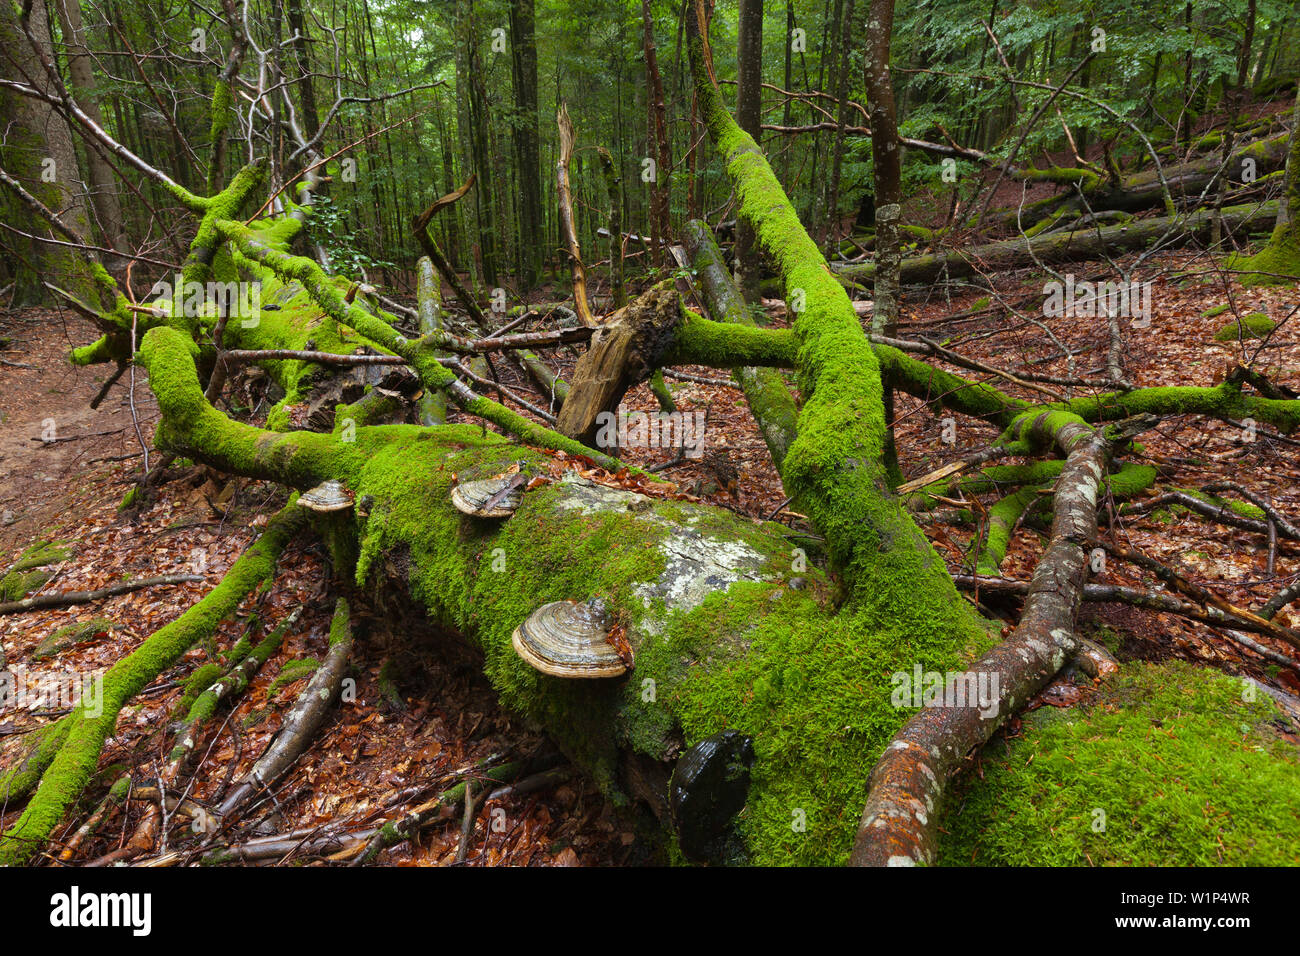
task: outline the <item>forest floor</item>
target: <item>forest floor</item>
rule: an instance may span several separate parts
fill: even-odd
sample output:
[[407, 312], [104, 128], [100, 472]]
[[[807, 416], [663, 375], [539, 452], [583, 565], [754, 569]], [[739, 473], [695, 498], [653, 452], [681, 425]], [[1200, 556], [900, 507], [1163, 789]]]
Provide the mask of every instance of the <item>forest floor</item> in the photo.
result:
[[[103, 670], [208, 591], [284, 499], [283, 490], [192, 466], [171, 468], [156, 500], [134, 513], [117, 509], [140, 466], [139, 450], [123, 378], [96, 413], [87, 407], [109, 370], [71, 368], [65, 350], [93, 338], [89, 324], [45, 309], [0, 313], [0, 335], [13, 339], [3, 357], [35, 369], [0, 365], [0, 510], [0, 568], [36, 538], [72, 541], [76, 552], [44, 587], [46, 593], [95, 587], [123, 576], [200, 571], [205, 582], [149, 589], [88, 605], [0, 617], [0, 638], [11, 666], [26, 666], [30, 677]], [[531, 755], [548, 743], [499, 708], [472, 655], [460, 642], [417, 624], [375, 621], [356, 651], [357, 700], [336, 709], [312, 748], [277, 791], [274, 812], [262, 823], [280, 832], [325, 825], [358, 829], [388, 816], [408, 788], [454, 778], [493, 754]], [[305, 609], [279, 650], [200, 750], [192, 797], [211, 801], [248, 770], [304, 685], [302, 677], [269, 690], [283, 668], [298, 659], [323, 657], [330, 615], [320, 547], [296, 543], [285, 552], [275, 587], [261, 599], [260, 614], [268, 630], [298, 605]], [[642, 861], [645, 853], [630, 825], [576, 773], [552, 789], [484, 804], [472, 832], [468, 865], [612, 865]], [[1154, 279], [1151, 327], [1126, 330], [1125, 372], [1136, 385], [1214, 385], [1228, 365], [1249, 357], [1259, 343], [1215, 343], [1214, 335], [1232, 316], [1205, 314], [1228, 301], [1225, 282], [1205, 255], [1178, 253], [1158, 257], [1142, 273]], [[1031, 365], [1042, 374], [1103, 379], [1108, 338], [1103, 320], [1044, 319], [1056, 343], [1035, 324], [999, 311], [947, 322], [989, 292], [962, 285], [949, 293], [908, 291], [900, 334], [931, 334], [964, 354], [1010, 371]], [[1279, 540], [1271, 575], [1264, 537], [1219, 526], [1178, 508], [1118, 521], [1111, 534], [1241, 606], [1256, 608], [1300, 573], [1300, 546]], [[1271, 500], [1293, 523], [1300, 519], [1300, 446], [1260, 430], [1247, 442], [1241, 428], [1192, 416], [1172, 417], [1143, 437], [1147, 460], [1162, 469], [1157, 489], [1232, 480]], [[669, 380], [679, 409], [707, 411], [704, 454], [663, 471], [678, 491], [761, 520], [782, 512], [785, 496], [741, 393], [733, 387]], [[1300, 692], [1298, 672], [1267, 662], [1214, 629], [1167, 615], [1116, 605], [1085, 605], [1083, 629], [1107, 642], [1121, 659], [1185, 658]], [[102, 765], [126, 764], [141, 778], [154, 776], [172, 742], [165, 728], [190, 673], [207, 661], [213, 648], [195, 648], [124, 711]], [[899, 456], [910, 479], [989, 444], [995, 429], [959, 418], [955, 433], [921, 403], [901, 395], [896, 409]], [[440, 865], [455, 860], [461, 823], [457, 813], [380, 858], [389, 864]], [[1293, 315], [1268, 341], [1255, 366], [1276, 382], [1300, 389], [1300, 316]], [[0, 762], [19, 747], [26, 733], [59, 713], [33, 703], [26, 711], [0, 713]], [[127, 840], [145, 805], [134, 801], [74, 857], [84, 863]], [[1281, 322], [1297, 304], [1294, 289], [1244, 291], [1231, 284], [1240, 313], [1262, 311]], [[1004, 577], [1028, 579], [1042, 542], [1037, 532], [1021, 527], [1003, 566]], [[32, 651], [59, 626], [95, 621], [79, 643], [50, 660], [32, 661]], [[953, 570], [965, 570], [971, 534], [930, 524], [926, 530]], [[1042, 276], [993, 276], [993, 288], [1007, 301], [1041, 290]], [[1097, 580], [1161, 591], [1158, 581], [1112, 561]], [[387, 656], [397, 664], [401, 709], [382, 699], [377, 672]], [[140, 378], [133, 392], [143, 437], [150, 440], [156, 406]], [[626, 448], [624, 460], [642, 466], [665, 462], [671, 451]], [[627, 394], [626, 409], [653, 411], [657, 403], [644, 384]], [[241, 636], [243, 624], [228, 620], [217, 633], [214, 646], [227, 650]], [[568, 374], [577, 354], [561, 349], [548, 357]], [[1294, 604], [1277, 616], [1283, 625], [1300, 626], [1300, 610]], [[785, 324], [783, 303], [767, 302], [770, 324]], [[62, 442], [36, 442], [50, 417]], [[522, 384], [516, 369], [498, 361], [503, 383]], [[594, 471], [595, 479], [623, 485], [632, 480]], [[12, 823], [17, 811], [0, 805], [0, 826]], [[688, 371], [719, 380], [725, 373], [696, 367]], [[1045, 398], [996, 382], [1021, 398]], [[1080, 278], [1100, 270], [1079, 266]]]

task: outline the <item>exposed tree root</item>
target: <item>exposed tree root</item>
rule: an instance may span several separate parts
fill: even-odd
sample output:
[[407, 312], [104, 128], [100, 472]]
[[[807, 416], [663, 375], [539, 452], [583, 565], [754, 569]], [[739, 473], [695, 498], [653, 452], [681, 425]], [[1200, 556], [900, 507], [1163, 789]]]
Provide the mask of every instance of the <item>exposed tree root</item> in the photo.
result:
[[949, 781], [971, 750], [985, 743], [1007, 717], [1050, 680], [1078, 647], [1073, 631], [1074, 615], [1081, 599], [1087, 567], [1087, 546], [1096, 532], [1096, 500], [1112, 445], [1106, 436], [1074, 417], [1044, 413], [1026, 418], [1016, 437], [1055, 444], [1067, 457], [1054, 491], [1052, 536], [1037, 566], [1021, 620], [1012, 635], [973, 664], [969, 673], [989, 676], [987, 686], [996, 688], [997, 700], [953, 700], [921, 710], [895, 736], [871, 774], [870, 789], [850, 860], [860, 866], [913, 865], [933, 862], [937, 850], [939, 809]]

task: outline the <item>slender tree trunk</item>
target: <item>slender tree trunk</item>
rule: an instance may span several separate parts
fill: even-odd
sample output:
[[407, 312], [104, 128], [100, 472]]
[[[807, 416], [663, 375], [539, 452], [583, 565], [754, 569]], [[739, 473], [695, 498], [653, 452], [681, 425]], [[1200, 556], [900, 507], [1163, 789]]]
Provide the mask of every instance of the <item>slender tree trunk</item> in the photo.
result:
[[[54, 5], [58, 15], [66, 53], [73, 98], [83, 111], [102, 127], [104, 120], [98, 100], [94, 93], [95, 83], [90, 52], [86, 42], [79, 0], [55, 0]], [[124, 242], [122, 216], [117, 183], [110, 165], [93, 146], [87, 146], [86, 157], [92, 204], [100, 231], [105, 245], [116, 250], [121, 249]]]
[[[901, 148], [899, 143], [890, 65], [890, 52], [894, 13], [894, 0], [871, 0], [867, 28], [868, 45], [865, 78], [869, 103], [876, 204], [876, 264], [872, 332], [895, 336], [898, 320], [901, 249], [899, 234], [901, 215]], [[888, 430], [884, 452], [886, 467], [892, 478], [900, 478], [893, 435], [893, 393], [887, 386], [884, 390], [885, 418]]]
[[849, 45], [852, 35], [854, 0], [846, 0], [843, 24], [841, 28], [841, 60], [838, 87], [836, 94], [838, 102], [837, 128], [832, 151], [831, 175], [827, 190], [825, 225], [823, 244], [830, 238], [838, 237], [838, 217], [839, 194], [846, 127], [848, 122], [848, 84], [850, 55]]
[[319, 119], [313, 79], [311, 75], [311, 61], [307, 30], [301, 0], [289, 0], [288, 11], [291, 28], [296, 33], [293, 46], [300, 77], [299, 90], [302, 109], [301, 122], [304, 134], [309, 141], [314, 138], [319, 130]]
[[668, 181], [671, 169], [671, 158], [668, 140], [665, 102], [660, 72], [658, 67], [650, 0], [642, 0], [643, 42], [647, 77], [649, 112], [649, 140], [655, 150], [655, 175], [651, 187], [650, 232], [652, 245], [651, 254], [655, 264], [664, 260], [661, 239], [668, 239], [671, 235]]
[[[5, 119], [5, 134], [0, 143], [0, 166], [57, 216], [61, 224], [83, 242], [91, 237], [91, 223], [72, 133], [64, 116], [40, 100], [0, 91], [0, 113]], [[83, 258], [67, 248], [40, 242], [29, 243], [6, 233], [0, 240], [21, 248], [22, 261], [15, 264], [16, 304], [33, 303], [45, 297], [42, 280], [53, 283], [93, 305], [99, 296]], [[49, 94], [55, 91], [40, 59], [53, 63], [53, 52], [45, 4], [33, 3], [29, 16], [29, 27], [40, 49], [35, 52], [20, 28], [17, 8], [6, 3], [0, 11], [0, 70], [8, 78], [33, 85]], [[23, 224], [31, 234], [48, 235], [48, 225], [34, 218], [5, 191], [0, 198], [5, 221]]]
[[522, 282], [527, 288], [535, 285], [540, 277], [543, 247], [538, 102], [538, 76], [534, 10], [534, 0], [513, 0], [510, 11], [512, 70], [516, 116], [513, 136], [516, 170], [519, 180], [519, 242], [521, 246]]
[[[793, 72], [793, 31], [795, 27], [795, 19], [794, 8], [791, 0], [787, 0], [785, 7], [786, 25], [783, 40], [784, 56], [783, 89], [788, 91], [792, 90]], [[785, 149], [782, 159], [782, 178], [787, 189], [790, 189], [789, 174], [791, 165], [792, 153], [791, 149]], [[787, 95], [783, 106], [782, 117], [782, 126], [791, 126], [793, 99]]]
[[[757, 141], [761, 143], [761, 108], [763, 0], [740, 0], [738, 32], [738, 79], [737, 124]], [[760, 299], [761, 257], [755, 239], [754, 227], [743, 219], [738, 223], [736, 246], [736, 281], [746, 301], [753, 303]]]
[[475, 171], [480, 186], [474, 195], [478, 217], [480, 254], [484, 282], [489, 286], [495, 286], [498, 281], [496, 231], [492, 203], [494, 178], [488, 144], [488, 107], [486, 90], [482, 81], [482, 67], [476, 47], [471, 44], [469, 94], [470, 116], [470, 138]]

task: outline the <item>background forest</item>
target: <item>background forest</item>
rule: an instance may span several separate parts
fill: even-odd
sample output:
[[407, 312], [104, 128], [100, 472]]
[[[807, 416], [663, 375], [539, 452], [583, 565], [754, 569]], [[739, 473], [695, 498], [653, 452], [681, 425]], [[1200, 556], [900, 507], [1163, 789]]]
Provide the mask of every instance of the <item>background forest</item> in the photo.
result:
[[[235, 86], [226, 138], [234, 162], [269, 150], [281, 178], [305, 165], [303, 150], [283, 136], [274, 143], [248, 119], [249, 96], [283, 82], [289, 86], [305, 132], [333, 176], [308, 227], [343, 272], [363, 271], [376, 283], [409, 287], [418, 251], [409, 216], [475, 174], [477, 187], [433, 226], [448, 258], [479, 287], [523, 292], [543, 278], [568, 282], [556, 203], [557, 107], [566, 102], [578, 134], [571, 170], [576, 223], [583, 249], [607, 248], [596, 231], [608, 225], [612, 184], [625, 230], [650, 237], [702, 216], [715, 224], [735, 219], [731, 188], [706, 141], [685, 63], [683, 5], [660, 0], [572, 2], [256, 2], [241, 13], [255, 50]], [[998, 153], [1099, 39], [1107, 55], [1090, 59], [1074, 80], [1097, 100], [1060, 96], [1018, 149], [1022, 160], [1042, 165], [1068, 148], [1100, 166], [1105, 149], [1124, 168], [1145, 162], [1143, 143], [1116, 118], [1130, 122], [1173, 156], [1189, 151], [1202, 118], [1226, 109], [1225, 94], [1245, 86], [1262, 96], [1285, 94], [1300, 64], [1300, 19], [1293, 4], [1272, 0], [1203, 3], [926, 1], [898, 9], [891, 48], [900, 135]], [[762, 46], [718, 61], [718, 76], [731, 96], [740, 60], [760, 64], [762, 142], [803, 220], [820, 240], [846, 231], [871, 188], [871, 151], [864, 113], [865, 0], [750, 3], [762, 16]], [[56, 2], [57, 20], [48, 24], [71, 78], [112, 135], [189, 188], [204, 185], [213, 129], [209, 105], [231, 51], [231, 32], [203, 4], [99, 0], [82, 6]], [[169, 195], [152, 182], [125, 193], [76, 140], [95, 186], [97, 229], [106, 246], [138, 239], [145, 253], [182, 253], [189, 238], [175, 234]], [[979, 165], [961, 156], [946, 177], [937, 156], [908, 149], [902, 165], [905, 223], [942, 227], [976, 190]], [[715, 43], [737, 49], [739, 10], [719, 3]], [[612, 157], [612, 180], [599, 159], [602, 148]], [[1014, 76], [1039, 87], [1006, 83], [1007, 68]], [[18, 253], [12, 233], [0, 240]]]

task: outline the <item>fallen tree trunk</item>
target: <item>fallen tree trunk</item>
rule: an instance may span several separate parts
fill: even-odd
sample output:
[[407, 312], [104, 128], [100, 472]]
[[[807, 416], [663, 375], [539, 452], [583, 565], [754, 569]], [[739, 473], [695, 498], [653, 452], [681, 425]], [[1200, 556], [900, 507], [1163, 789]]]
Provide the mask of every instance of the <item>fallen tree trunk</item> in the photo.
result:
[[[1214, 209], [1204, 209], [1173, 217], [1158, 217], [1124, 224], [1028, 238], [1003, 240], [967, 249], [952, 249], [902, 260], [901, 280], [908, 283], [925, 283], [942, 279], [1003, 272], [1036, 266], [1040, 262], [1048, 265], [1105, 258], [1116, 253], [1146, 248], [1159, 240], [1164, 246], [1209, 240], [1216, 216]], [[1242, 233], [1271, 227], [1277, 213], [1277, 201], [1222, 208], [1222, 224], [1225, 231]], [[875, 267], [873, 263], [831, 265], [841, 280], [864, 281], [874, 279]]]
[[[770, 368], [744, 366], [733, 369], [733, 376], [743, 391], [774, 463], [779, 471], [796, 432], [797, 409], [789, 390], [779, 372]], [[755, 324], [749, 308], [726, 267], [712, 230], [700, 220], [690, 220], [685, 227], [686, 244], [696, 276], [696, 280], [709, 312], [716, 320], [750, 326]]]

